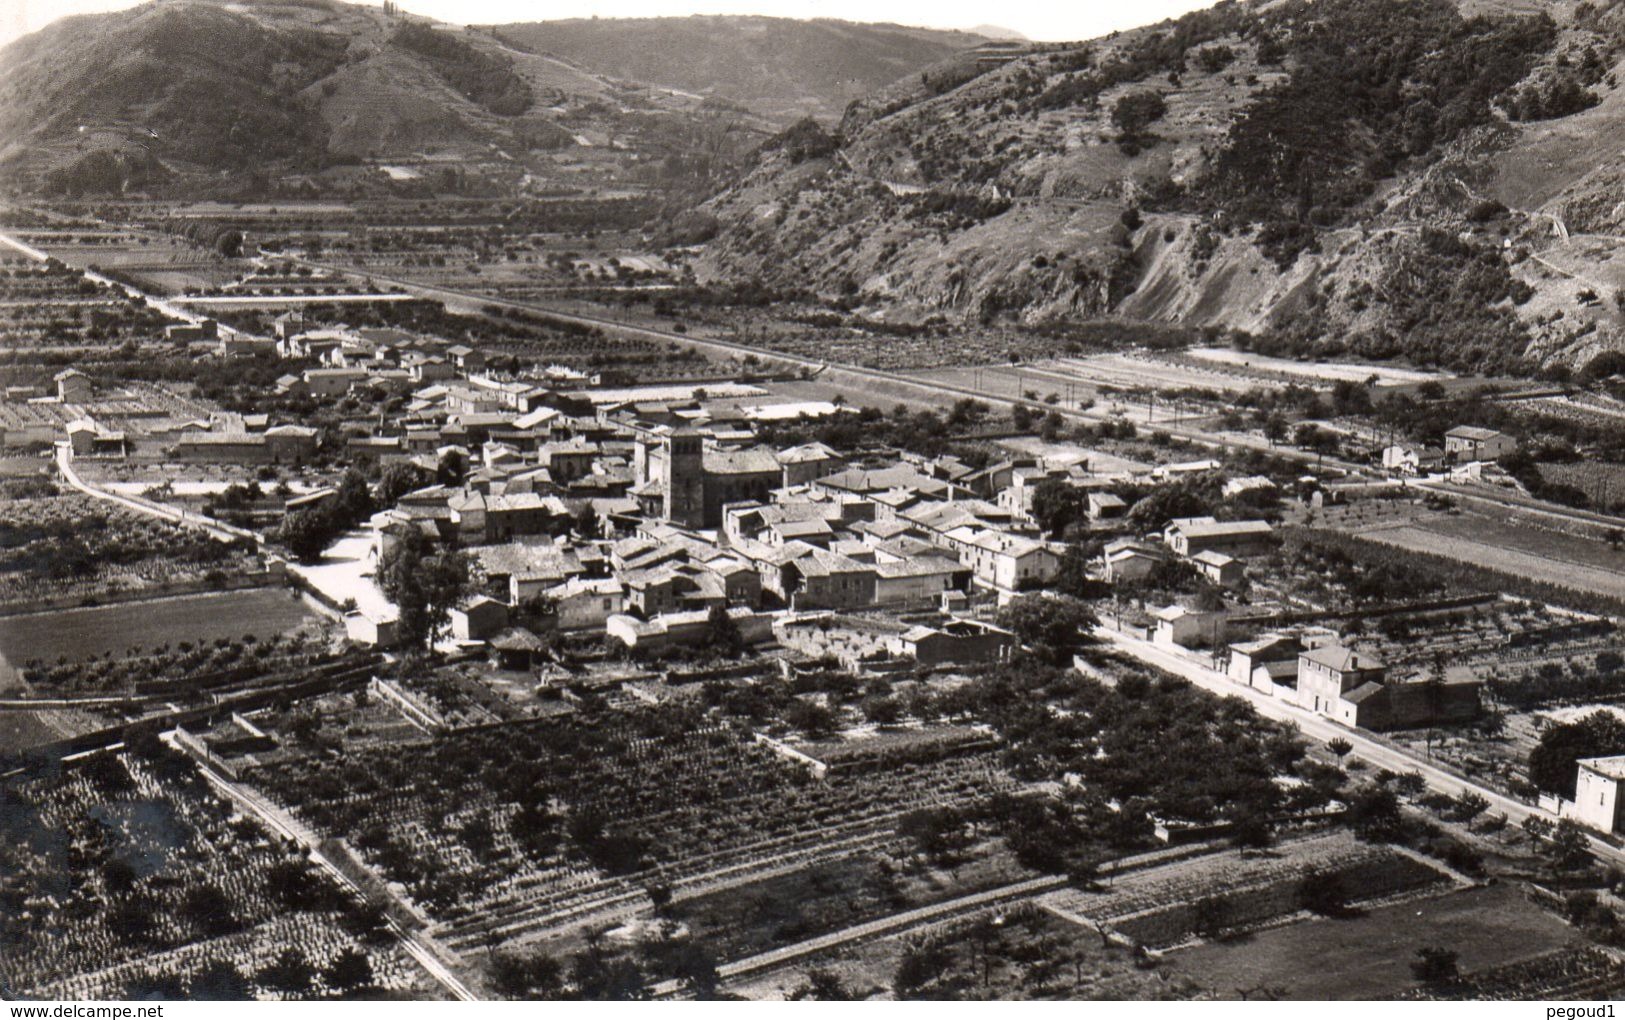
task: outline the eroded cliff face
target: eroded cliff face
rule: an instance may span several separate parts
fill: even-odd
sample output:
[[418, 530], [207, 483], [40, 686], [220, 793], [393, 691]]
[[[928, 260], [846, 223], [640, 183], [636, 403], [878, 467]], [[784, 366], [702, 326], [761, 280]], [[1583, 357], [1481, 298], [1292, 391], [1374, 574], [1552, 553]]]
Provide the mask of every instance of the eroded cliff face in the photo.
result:
[[[821, 137], [808, 127], [764, 147], [753, 170], [706, 205], [721, 227], [700, 261], [701, 274], [806, 289], [885, 319], [1036, 322], [1103, 315], [1285, 335], [1320, 351], [1344, 349], [1483, 371], [1507, 370], [1522, 358], [1578, 364], [1621, 343], [1625, 241], [1605, 237], [1625, 219], [1625, 160], [1616, 149], [1625, 98], [1616, 87], [1622, 34], [1611, 11], [1567, 23], [1496, 12], [1467, 19], [1443, 2], [1402, 17], [1394, 0], [1331, 0], [1315, 5], [1234, 6], [1081, 46], [1036, 52], [997, 67], [949, 62], [852, 106], [838, 131]], [[1378, 109], [1385, 94], [1340, 98], [1351, 87], [1322, 66], [1322, 51], [1345, 47], [1373, 21], [1396, 20], [1388, 92], [1408, 99], [1398, 114]]]

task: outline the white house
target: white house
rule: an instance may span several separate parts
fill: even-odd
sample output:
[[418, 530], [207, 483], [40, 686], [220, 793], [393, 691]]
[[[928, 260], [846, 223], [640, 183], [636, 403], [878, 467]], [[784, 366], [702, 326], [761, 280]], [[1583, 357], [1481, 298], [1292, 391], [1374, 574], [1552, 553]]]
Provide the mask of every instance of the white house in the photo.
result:
[[1618, 830], [1625, 819], [1625, 797], [1621, 793], [1621, 787], [1625, 782], [1625, 755], [1582, 759], [1577, 762], [1576, 794], [1572, 806], [1564, 805], [1563, 814], [1588, 827], [1601, 832], [1610, 833]]

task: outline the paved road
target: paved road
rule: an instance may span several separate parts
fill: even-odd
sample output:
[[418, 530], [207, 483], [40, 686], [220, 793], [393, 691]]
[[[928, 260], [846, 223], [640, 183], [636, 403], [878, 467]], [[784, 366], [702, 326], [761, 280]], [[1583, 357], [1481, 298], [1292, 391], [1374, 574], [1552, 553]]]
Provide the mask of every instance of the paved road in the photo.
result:
[[[255, 792], [233, 781], [202, 761], [189, 755], [205, 778], [226, 797], [253, 815], [274, 832], [302, 846], [315, 864], [346, 888], [361, 896], [362, 891], [353, 880], [319, 850], [320, 838], [286, 811]], [[477, 1001], [477, 996], [447, 966], [419, 935], [406, 929], [393, 918], [388, 918], [389, 927], [407, 952], [452, 995], [463, 1001]], [[411, 907], [397, 900], [397, 906], [410, 913]], [[165, 735], [166, 740], [173, 740], [173, 731]]]
[[61, 476], [72, 488], [93, 498], [114, 503], [138, 513], [201, 530], [218, 540], [229, 543], [246, 538], [259, 544], [259, 537], [252, 532], [225, 524], [203, 515], [176, 508], [167, 507], [94, 487], [83, 481], [72, 468], [72, 448], [65, 443], [59, 443], [56, 449], [56, 463]]
[[[1245, 686], [1196, 660], [1102, 625], [1095, 633], [1111, 646], [1146, 663], [1175, 674], [1211, 692], [1248, 701], [1261, 716], [1294, 725], [1305, 735], [1325, 742], [1339, 737], [1351, 744], [1360, 759], [1372, 765], [1400, 773], [1413, 771], [1419, 773], [1432, 789], [1454, 797], [1471, 790], [1489, 801], [1490, 810], [1504, 812], [1513, 824], [1533, 815], [1555, 823], [1557, 816], [1459, 776], [1321, 716]], [[1610, 864], [1625, 865], [1625, 851], [1592, 837], [1592, 852]]]

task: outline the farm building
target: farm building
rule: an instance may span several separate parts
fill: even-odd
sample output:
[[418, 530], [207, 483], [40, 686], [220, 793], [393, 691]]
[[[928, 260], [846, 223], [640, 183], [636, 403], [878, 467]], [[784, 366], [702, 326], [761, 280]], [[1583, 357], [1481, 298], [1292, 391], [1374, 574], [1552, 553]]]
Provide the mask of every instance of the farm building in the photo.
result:
[[958, 619], [936, 626], [914, 625], [892, 640], [892, 651], [899, 656], [913, 659], [922, 665], [936, 665], [946, 663], [973, 663], [999, 661], [1007, 657], [1016, 643], [1013, 635], [1005, 629], [976, 620]]
[[846, 465], [845, 460], [831, 448], [820, 442], [812, 442], [778, 451], [777, 458], [783, 470], [782, 485], [787, 487], [808, 482], [843, 469]]
[[547, 657], [547, 645], [530, 630], [520, 627], [510, 627], [501, 631], [491, 638], [489, 643], [494, 657], [501, 668], [511, 670], [528, 670]]
[[1578, 760], [1574, 801], [1559, 801], [1557, 809], [1560, 815], [1596, 831], [1607, 833], [1619, 832], [1625, 817], [1625, 756], [1590, 757]]
[[202, 319], [197, 322], [171, 325], [165, 328], [165, 339], [179, 343], [196, 341], [215, 340], [218, 336], [218, 325], [213, 319]]
[[344, 614], [344, 623], [349, 640], [364, 647], [385, 649], [394, 647], [399, 641], [398, 618], [392, 611], [378, 612], [352, 610]]
[[94, 385], [90, 377], [77, 369], [71, 368], [56, 374], [53, 378], [57, 388], [57, 397], [60, 403], [86, 403], [94, 398]]
[[1087, 493], [1087, 515], [1092, 520], [1110, 520], [1125, 517], [1129, 505], [1119, 496], [1111, 492], [1100, 491]]
[[488, 639], [508, 625], [509, 608], [506, 603], [482, 595], [474, 598], [465, 606], [452, 609], [449, 614], [452, 637], [459, 641], [479, 641]]
[[1496, 430], [1474, 426], [1461, 425], [1450, 429], [1445, 435], [1445, 451], [1447, 458], [1456, 462], [1496, 460], [1517, 450], [1517, 441], [1510, 436]]
[[1228, 587], [1240, 584], [1244, 578], [1244, 568], [1242, 562], [1234, 557], [1224, 553], [1211, 550], [1207, 550], [1190, 557], [1190, 563], [1202, 577], [1216, 584]]
[[1395, 444], [1384, 448], [1382, 455], [1382, 464], [1384, 469], [1392, 473], [1411, 475], [1425, 474], [1436, 470], [1442, 466], [1445, 459], [1445, 452], [1440, 448], [1415, 444]]
[[610, 616], [624, 612], [626, 603], [626, 593], [622, 582], [612, 578], [587, 578], [577, 577], [544, 592], [545, 596], [552, 600], [556, 612], [558, 629], [562, 631], [591, 629], [601, 630]]
[[1228, 648], [1226, 673], [1234, 681], [1271, 694], [1279, 694], [1282, 688], [1290, 690], [1295, 688], [1298, 668], [1298, 657], [1304, 647], [1297, 638], [1279, 634], [1267, 634], [1249, 641], [1233, 643]]
[[1388, 682], [1384, 665], [1378, 660], [1334, 643], [1300, 652], [1296, 703], [1351, 727], [1379, 730], [1399, 729], [1472, 720], [1480, 713], [1480, 684], [1476, 681], [1426, 682]]
[[[705, 641], [710, 634], [710, 610], [697, 610], [688, 612], [663, 614], [646, 621], [629, 615], [619, 614], [610, 616], [606, 622], [606, 632], [627, 647], [658, 651], [681, 645], [694, 645]], [[755, 611], [744, 607], [734, 607], [726, 610], [747, 645], [760, 643], [771, 638], [774, 615]]]
[[1164, 540], [1173, 551], [1184, 557], [1193, 557], [1204, 551], [1214, 551], [1240, 558], [1268, 552], [1272, 545], [1273, 529], [1267, 522], [1259, 520], [1220, 522], [1211, 517], [1175, 519], [1165, 529]]
[[1150, 614], [1156, 621], [1152, 640], [1159, 644], [1189, 648], [1214, 645], [1223, 639], [1226, 626], [1224, 613], [1217, 611], [1199, 611], [1176, 605], [1155, 610]]
[[1106, 578], [1112, 582], [1132, 581], [1142, 579], [1149, 575], [1168, 558], [1164, 548], [1132, 538], [1123, 538], [1107, 543], [1102, 552]]

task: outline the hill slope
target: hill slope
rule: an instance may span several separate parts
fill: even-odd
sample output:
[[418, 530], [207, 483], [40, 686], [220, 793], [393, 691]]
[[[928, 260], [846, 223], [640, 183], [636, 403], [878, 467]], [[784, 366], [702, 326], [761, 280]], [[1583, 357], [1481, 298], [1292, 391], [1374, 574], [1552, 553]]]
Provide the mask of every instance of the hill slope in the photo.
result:
[[804, 115], [836, 120], [849, 102], [986, 40], [981, 35], [890, 25], [746, 16], [696, 16], [684, 18], [580, 19], [501, 25], [493, 28], [499, 37], [532, 52], [552, 54], [592, 73], [710, 96], [745, 105], [788, 122]]
[[[65, 19], [0, 50], [0, 163], [11, 182], [67, 193], [170, 186], [179, 193], [246, 172], [315, 172], [360, 161], [444, 155], [519, 179], [528, 157], [611, 137], [622, 151], [641, 145], [645, 156], [661, 156], [693, 134], [701, 103], [583, 72], [554, 58], [513, 50], [488, 35], [334, 0], [156, 0], [130, 10]], [[764, 123], [746, 116], [745, 130]]]
[[1625, 273], [1621, 235], [1625, 93], [1617, 87], [1625, 45], [1625, 11], [1613, 6], [1475, 3], [1468, 13], [1442, 0], [1292, 0], [1267, 4], [1231, 4], [1077, 47], [1050, 47], [999, 66], [951, 60], [856, 103], [830, 137], [805, 124], [763, 148], [754, 170], [707, 205], [721, 227], [701, 267], [717, 277], [759, 276], [888, 318], [1040, 322], [1106, 315], [1248, 331], [1276, 350], [1400, 357], [1477, 371], [1514, 371], [1526, 359], [1581, 364], [1601, 350], [1620, 347]]

